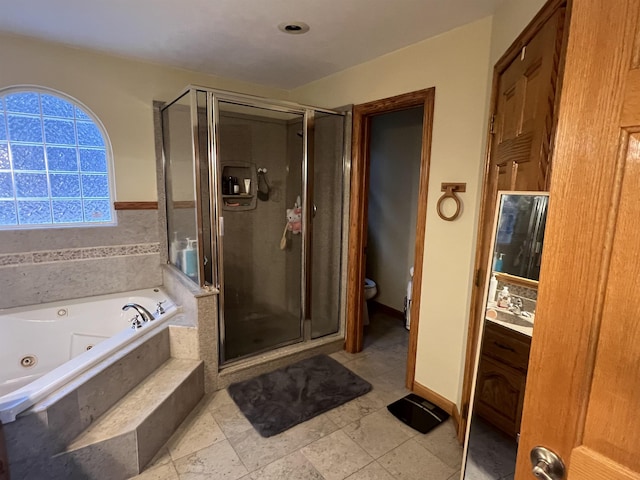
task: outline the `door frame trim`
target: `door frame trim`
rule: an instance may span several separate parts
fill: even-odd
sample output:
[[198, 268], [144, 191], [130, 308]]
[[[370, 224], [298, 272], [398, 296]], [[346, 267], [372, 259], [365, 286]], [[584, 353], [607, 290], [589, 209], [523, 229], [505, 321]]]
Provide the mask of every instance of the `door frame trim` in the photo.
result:
[[[487, 128], [487, 135], [484, 170], [482, 180], [482, 191], [476, 236], [476, 249], [474, 261], [475, 280], [472, 286], [467, 334], [461, 403], [460, 427], [458, 431], [458, 440], [462, 443], [464, 439], [470, 407], [471, 392], [474, 380], [475, 362], [479, 339], [479, 333], [482, 320], [479, 313], [485, 306], [478, 306], [483, 299], [485, 277], [481, 273], [488, 267], [482, 260], [482, 249], [487, 246], [481, 244], [483, 232], [480, 223], [487, 214], [487, 210], [493, 208], [495, 199], [488, 194], [488, 184], [493, 138], [490, 128]], [[520, 55], [522, 50], [541, 29], [544, 25], [559, 9], [567, 4], [567, 0], [549, 0], [534, 17], [495, 64], [493, 71], [492, 86], [488, 124], [491, 125], [491, 119], [497, 110], [499, 77], [516, 58]], [[566, 15], [562, 43], [565, 48], [569, 15]], [[558, 74], [558, 92], [560, 87], [562, 65]], [[554, 120], [557, 116], [557, 108], [554, 108]], [[556, 107], [560, 96], [556, 95]]]
[[423, 106], [423, 120], [420, 169], [414, 262], [414, 272], [410, 313], [411, 320], [407, 360], [406, 387], [412, 390], [414, 386], [422, 278], [429, 178], [435, 92], [435, 87], [403, 94], [354, 106], [353, 115], [350, 215], [347, 276], [347, 297], [345, 343], [345, 350], [353, 354], [363, 349], [363, 314], [365, 267], [364, 249], [367, 241], [368, 189], [370, 167], [370, 154], [369, 149], [372, 118], [377, 115]]

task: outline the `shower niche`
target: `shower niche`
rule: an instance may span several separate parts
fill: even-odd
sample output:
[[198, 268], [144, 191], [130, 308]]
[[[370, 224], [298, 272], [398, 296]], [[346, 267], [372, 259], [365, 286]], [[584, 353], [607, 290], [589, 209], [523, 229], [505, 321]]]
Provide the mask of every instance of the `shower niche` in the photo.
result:
[[[186, 276], [201, 287], [212, 286], [219, 289], [218, 318], [220, 365], [224, 366], [269, 351], [297, 343], [313, 344], [329, 336], [340, 338], [344, 318], [343, 281], [345, 231], [343, 219], [347, 218], [347, 159], [350, 119], [349, 112], [335, 111], [199, 87], [189, 87], [175, 100], [162, 106], [163, 147], [170, 263], [185, 271], [173, 261], [183, 257], [188, 244], [195, 247], [197, 270]], [[295, 208], [300, 219], [293, 229], [290, 214]]]
[[252, 210], [256, 208], [257, 200], [256, 190], [258, 183], [257, 169], [255, 164], [244, 162], [237, 162], [233, 163], [221, 163], [222, 170], [221, 183], [223, 210], [238, 211]]

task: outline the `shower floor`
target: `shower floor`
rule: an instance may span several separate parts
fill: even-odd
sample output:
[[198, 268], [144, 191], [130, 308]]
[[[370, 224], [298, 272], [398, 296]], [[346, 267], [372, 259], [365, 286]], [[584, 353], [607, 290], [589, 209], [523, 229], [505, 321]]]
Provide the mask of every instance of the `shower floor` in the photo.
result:
[[257, 310], [241, 309], [225, 309], [225, 360], [228, 361], [260, 352], [287, 343], [291, 343], [297, 340], [302, 340], [301, 324], [299, 317], [285, 311], [270, 311], [266, 309]]

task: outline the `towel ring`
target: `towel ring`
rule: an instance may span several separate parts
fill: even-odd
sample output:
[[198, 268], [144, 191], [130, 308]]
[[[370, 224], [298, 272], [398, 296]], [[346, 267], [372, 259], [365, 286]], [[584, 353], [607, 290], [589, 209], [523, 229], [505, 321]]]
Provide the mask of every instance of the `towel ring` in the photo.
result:
[[[466, 191], [466, 183], [441, 183], [441, 191], [445, 192], [439, 199], [437, 203], [437, 212], [440, 218], [446, 221], [453, 221], [460, 215], [462, 204], [460, 199], [455, 193], [461, 193]], [[456, 210], [452, 215], [448, 216], [443, 213], [442, 206], [448, 198], [453, 199], [456, 205]]]

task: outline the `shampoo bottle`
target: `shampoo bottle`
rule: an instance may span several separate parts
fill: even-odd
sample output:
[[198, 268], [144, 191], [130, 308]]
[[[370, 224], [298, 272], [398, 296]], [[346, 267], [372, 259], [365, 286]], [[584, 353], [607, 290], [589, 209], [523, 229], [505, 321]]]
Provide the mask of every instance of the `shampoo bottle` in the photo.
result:
[[190, 277], [195, 277], [197, 274], [197, 253], [195, 247], [197, 240], [193, 239], [187, 239], [187, 246], [183, 253], [183, 270], [186, 275]]
[[502, 272], [503, 265], [503, 261], [504, 253], [500, 253], [499, 256], [499, 258], [495, 261], [493, 270], [497, 272]]
[[496, 299], [497, 285], [498, 283], [496, 278], [495, 275], [492, 275], [489, 284], [489, 289], [487, 303], [489, 305], [493, 305], [496, 303]]

